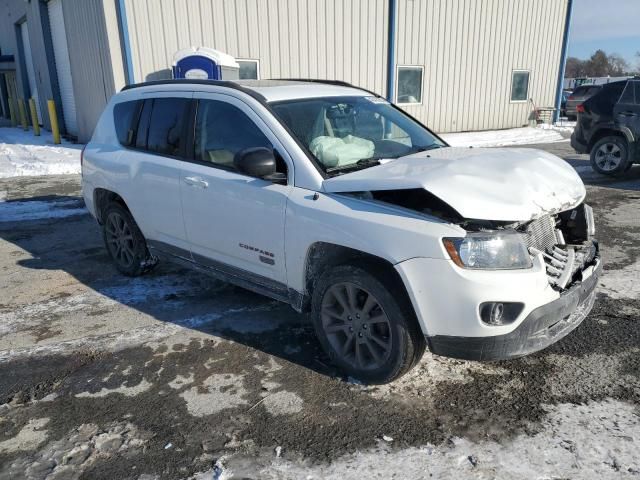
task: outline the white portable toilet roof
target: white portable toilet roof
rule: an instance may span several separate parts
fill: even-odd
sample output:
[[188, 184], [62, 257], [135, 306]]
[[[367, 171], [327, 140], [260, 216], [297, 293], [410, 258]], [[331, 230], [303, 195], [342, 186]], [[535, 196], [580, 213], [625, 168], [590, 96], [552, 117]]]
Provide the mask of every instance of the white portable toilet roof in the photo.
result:
[[217, 50], [207, 47], [191, 47], [180, 50], [174, 54], [173, 61], [173, 66], [176, 66], [179, 61], [186, 57], [196, 55], [211, 59], [220, 66], [239, 68], [239, 65], [233, 56]]

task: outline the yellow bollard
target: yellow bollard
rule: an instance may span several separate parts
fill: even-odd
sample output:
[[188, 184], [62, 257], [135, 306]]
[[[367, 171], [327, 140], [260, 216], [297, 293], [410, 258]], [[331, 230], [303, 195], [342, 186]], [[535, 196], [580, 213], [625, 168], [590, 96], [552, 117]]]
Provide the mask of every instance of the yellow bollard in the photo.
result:
[[29, 104], [34, 134], [36, 136], [40, 136], [40, 129], [35, 102], [36, 101], [32, 98], [29, 99]]
[[26, 113], [26, 109], [25, 104], [23, 99], [19, 99], [18, 102], [19, 111], [21, 124], [24, 130], [28, 130], [28, 123]]
[[9, 105], [10, 116], [12, 128], [17, 126], [17, 119], [15, 101], [12, 97], [9, 97], [8, 101]]
[[50, 120], [52, 135], [53, 133], [54, 144], [60, 144], [61, 142], [60, 134], [57, 116], [56, 109], [54, 101], [50, 99], [47, 101], [48, 109]]

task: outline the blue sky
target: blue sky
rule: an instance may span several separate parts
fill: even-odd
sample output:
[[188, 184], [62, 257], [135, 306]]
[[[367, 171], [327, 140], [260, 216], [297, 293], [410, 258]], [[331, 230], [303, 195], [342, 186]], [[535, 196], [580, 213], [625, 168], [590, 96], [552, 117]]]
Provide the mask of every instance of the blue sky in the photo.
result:
[[581, 58], [587, 58], [596, 50], [600, 48], [609, 53], [618, 53], [634, 66], [640, 63], [635, 54], [640, 48], [640, 0], [574, 0], [573, 13], [569, 43], [569, 55]]

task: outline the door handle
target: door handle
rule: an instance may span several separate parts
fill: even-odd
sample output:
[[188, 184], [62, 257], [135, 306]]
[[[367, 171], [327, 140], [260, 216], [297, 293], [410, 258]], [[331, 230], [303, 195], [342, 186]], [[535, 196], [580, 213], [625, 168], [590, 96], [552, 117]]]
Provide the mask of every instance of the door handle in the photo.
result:
[[638, 115], [634, 112], [630, 111], [624, 111], [626, 112], [621, 112], [621, 115], [626, 116], [636, 116]]
[[184, 177], [184, 182], [189, 185], [203, 188], [207, 188], [208, 186], [208, 182], [203, 179], [199, 177]]

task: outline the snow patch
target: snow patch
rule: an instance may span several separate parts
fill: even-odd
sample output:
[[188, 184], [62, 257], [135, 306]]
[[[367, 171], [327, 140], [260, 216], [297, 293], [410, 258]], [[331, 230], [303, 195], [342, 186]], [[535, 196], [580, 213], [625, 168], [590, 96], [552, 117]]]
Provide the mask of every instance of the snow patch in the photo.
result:
[[31, 419], [18, 433], [15, 437], [0, 442], [0, 454], [6, 454], [21, 451], [28, 451], [36, 448], [47, 439], [47, 431], [42, 429], [49, 423], [49, 418], [40, 418], [38, 419]]
[[614, 299], [640, 299], [640, 282], [637, 281], [640, 276], [640, 260], [617, 270], [605, 270], [600, 280], [600, 291]]
[[60, 218], [78, 215], [82, 215], [88, 213], [81, 199], [70, 199], [64, 200], [41, 201], [37, 200], [31, 201], [0, 201], [0, 222], [29, 221], [56, 218]]
[[527, 127], [523, 128], [518, 128], [501, 130], [439, 134], [443, 139], [453, 147], [493, 147], [530, 144], [548, 143], [564, 141], [563, 137], [559, 132], [551, 128], [542, 128]]
[[247, 392], [243, 385], [243, 377], [233, 374], [214, 374], [209, 377], [200, 385], [187, 390], [180, 395], [186, 402], [187, 409], [192, 416], [201, 417], [221, 412], [226, 409], [235, 408], [249, 403], [244, 398]]
[[[609, 400], [585, 405], [565, 404], [546, 407], [548, 414], [539, 433], [533, 435], [521, 434], [502, 443], [487, 440], [477, 442], [455, 437], [440, 446], [428, 444], [423, 447], [393, 450], [383, 443], [378, 449], [344, 456], [328, 464], [311, 465], [303, 462], [289, 461], [282, 458], [273, 459], [267, 466], [259, 467], [254, 477], [265, 479], [293, 479], [358, 480], [362, 478], [436, 478], [445, 479], [468, 478], [498, 478], [505, 480], [564, 478], [598, 479], [637, 474], [640, 470], [640, 458], [637, 453], [637, 443], [640, 438], [640, 425], [634, 405], [619, 401]], [[229, 458], [227, 464], [229, 469], [234, 469], [234, 458]]]
[[19, 176], [32, 176], [66, 174], [81, 174], [80, 156], [82, 145], [64, 142], [60, 145], [54, 145], [52, 135], [44, 130], [41, 136], [35, 136], [30, 132], [15, 128], [0, 128], [0, 178], [5, 178]]
[[281, 391], [269, 395], [262, 402], [268, 413], [274, 416], [295, 414], [303, 410], [303, 400], [296, 393], [285, 391]]

